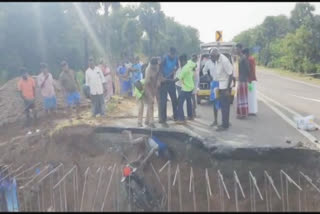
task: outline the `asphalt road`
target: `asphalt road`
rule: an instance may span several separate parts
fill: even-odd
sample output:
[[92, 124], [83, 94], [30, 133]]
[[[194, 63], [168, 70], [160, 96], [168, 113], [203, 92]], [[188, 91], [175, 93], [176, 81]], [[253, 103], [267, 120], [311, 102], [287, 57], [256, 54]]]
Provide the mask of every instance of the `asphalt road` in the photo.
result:
[[[300, 141], [306, 147], [320, 149], [320, 144], [316, 142], [320, 137], [320, 131], [309, 132], [298, 130], [294, 118], [296, 116], [300, 116], [315, 115], [316, 122], [320, 121], [320, 86], [310, 84], [281, 76], [275, 73], [261, 69], [260, 68], [257, 72], [258, 84], [257, 82], [258, 94], [258, 112], [257, 116], [250, 116], [246, 119], [242, 120], [236, 119], [236, 100], [231, 107], [230, 116], [230, 121], [232, 125], [227, 131], [217, 132], [209, 126], [213, 120], [212, 104], [203, 102], [197, 108], [197, 118], [193, 121], [188, 121], [188, 125], [177, 125], [172, 121], [168, 121], [169, 129], [175, 129], [188, 131], [216, 142], [237, 147], [295, 147]], [[137, 123], [136, 119], [128, 119], [116, 120], [114, 125], [135, 127]], [[168, 115], [172, 116], [171, 103], [168, 101]], [[132, 114], [137, 115], [137, 109], [132, 109]], [[219, 111], [219, 122], [221, 125], [221, 114]], [[157, 109], [155, 109], [155, 116], [157, 116]], [[161, 127], [160, 123], [155, 126]]]
[[[317, 85], [308, 83], [294, 79], [282, 76], [276, 73], [261, 69], [257, 71], [258, 76], [257, 77], [259, 82], [258, 89], [260, 95], [267, 99], [275, 104], [276, 103], [278, 109], [282, 111], [287, 117], [294, 121], [294, 116], [304, 116], [313, 115], [315, 118], [315, 122], [319, 124], [320, 120], [320, 85]], [[320, 139], [320, 135], [319, 131], [310, 132], [315, 138]]]
[[259, 80], [258, 90], [267, 96], [275, 100], [285, 106], [295, 111], [304, 116], [310, 115], [314, 115], [317, 121], [320, 121], [320, 86], [306, 83], [278, 75], [274, 73], [266, 71], [262, 69], [257, 72], [258, 74], [258, 82]]

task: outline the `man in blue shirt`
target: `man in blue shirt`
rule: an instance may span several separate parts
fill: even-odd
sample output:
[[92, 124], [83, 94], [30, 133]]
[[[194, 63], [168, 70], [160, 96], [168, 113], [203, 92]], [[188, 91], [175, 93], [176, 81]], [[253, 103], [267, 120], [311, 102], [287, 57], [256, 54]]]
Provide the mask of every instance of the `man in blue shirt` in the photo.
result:
[[177, 118], [177, 111], [178, 103], [177, 99], [175, 82], [173, 81], [175, 76], [175, 73], [179, 66], [175, 48], [171, 47], [168, 55], [164, 57], [164, 58], [161, 63], [161, 73], [164, 79], [165, 79], [161, 84], [159, 89], [160, 93], [159, 108], [158, 106], [159, 116], [159, 123], [166, 125], [167, 117], [167, 98], [168, 94], [169, 94], [172, 104], [173, 118], [176, 122]]
[[132, 77], [131, 82], [132, 80], [132, 85], [136, 84], [135, 83], [143, 78], [142, 71], [142, 67], [139, 61], [139, 57], [136, 57], [133, 65], [131, 70], [132, 72]]

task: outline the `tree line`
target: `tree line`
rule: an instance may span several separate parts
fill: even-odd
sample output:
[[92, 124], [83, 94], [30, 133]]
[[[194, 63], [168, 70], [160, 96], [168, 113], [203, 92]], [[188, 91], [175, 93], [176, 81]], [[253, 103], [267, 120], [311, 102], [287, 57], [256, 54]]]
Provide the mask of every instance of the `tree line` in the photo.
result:
[[60, 70], [59, 64], [63, 60], [68, 61], [70, 67], [76, 70], [86, 69], [88, 57], [93, 56], [96, 60], [103, 58], [109, 66], [114, 67], [123, 60], [135, 56], [146, 59], [152, 56], [160, 56], [166, 53], [170, 46], [175, 46], [180, 53], [191, 53], [198, 52], [200, 44], [198, 29], [177, 23], [174, 19], [166, 16], [161, 9], [160, 3], [154, 2], [147, 2], [134, 6], [130, 5], [124, 6], [117, 2], [100, 2], [65, 3], [61, 2], [41, 3], [34, 2], [30, 3], [15, 3], [5, 2], [0, 4], [0, 81], [5, 81], [19, 75], [19, 67], [25, 66], [31, 74], [38, 74], [40, 62], [46, 62], [49, 66], [52, 73], [56, 78]]
[[242, 32], [233, 38], [233, 41], [242, 43], [243, 45], [248, 47], [255, 56], [259, 64], [265, 66], [273, 68], [281, 68], [295, 72], [306, 73], [320, 73], [320, 15], [314, 14], [315, 8], [311, 3], [297, 3], [291, 13], [289, 17], [283, 15], [275, 16], [269, 16], [264, 19], [263, 23], [255, 27]]

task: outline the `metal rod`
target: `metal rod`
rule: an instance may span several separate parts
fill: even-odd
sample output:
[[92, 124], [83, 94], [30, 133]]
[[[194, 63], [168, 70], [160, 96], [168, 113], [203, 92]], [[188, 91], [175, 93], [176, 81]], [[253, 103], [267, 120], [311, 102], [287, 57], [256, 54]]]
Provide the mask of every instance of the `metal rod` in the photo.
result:
[[[299, 212], [303, 211], [301, 209], [301, 191], [298, 191], [298, 198]], [[298, 174], [298, 181], [300, 187], [301, 185], [301, 176], [302, 175]]]
[[250, 175], [249, 176], [249, 181], [250, 195], [250, 208], [252, 213], [253, 209], [253, 200], [252, 191], [253, 193], [252, 189], [253, 189], [252, 185], [252, 181]]
[[178, 184], [179, 200], [179, 206], [181, 213], [183, 210], [182, 197], [181, 182], [181, 175], [179, 165], [178, 163], [177, 167], [179, 171], [178, 176]]
[[235, 194], [235, 198], [236, 212], [239, 212], [238, 201], [238, 193], [236, 180], [234, 180], [234, 188], [235, 192], [234, 190]]
[[40, 174], [37, 174], [29, 181], [24, 185], [19, 188], [20, 189], [24, 189], [25, 188], [33, 181], [39, 176], [46, 170], [50, 167], [49, 166], [48, 164], [47, 166], [45, 166], [43, 170], [38, 173]]
[[[115, 169], [116, 169], [116, 164], [114, 164], [111, 175], [107, 188], [103, 201], [103, 203], [101, 207], [101, 211], [103, 211], [105, 205], [105, 201], [108, 194], [111, 183]], [[129, 177], [130, 179], [130, 176]]]
[[263, 200], [263, 197], [257, 184], [256, 179], [252, 174], [250, 170], [249, 173], [252, 179], [253, 183], [256, 188], [257, 191], [259, 195], [261, 200]]
[[12, 164], [8, 164], [10, 165], [6, 165], [1, 169], [0, 174], [1, 174], [10, 168]]
[[289, 182], [293, 184], [301, 191], [302, 191], [302, 188], [297, 184], [296, 183], [291, 177], [282, 170], [280, 170], [280, 173], [284, 174]]
[[49, 176], [58, 170], [63, 164], [61, 162], [57, 167], [52, 170], [38, 181], [38, 183], [40, 183]]
[[208, 213], [209, 211], [210, 213], [210, 199], [209, 192], [208, 188], [206, 188], [207, 202]]
[[[195, 191], [195, 183], [193, 179], [192, 185], [193, 196], [193, 200], [194, 209], [195, 213], [197, 210], [196, 198]], [[192, 178], [194, 179], [194, 177]]]
[[43, 162], [40, 162], [27, 169], [23, 171], [16, 175], [14, 176], [17, 178], [21, 175], [28, 171], [29, 171], [41, 164]]
[[189, 186], [189, 193], [191, 193], [192, 183], [193, 174], [193, 170], [191, 166], [190, 171], [190, 177], [189, 181], [190, 179]]
[[284, 195], [283, 180], [282, 174], [280, 170], [280, 175], [281, 189], [282, 203], [282, 209], [283, 213], [285, 210], [285, 206]]
[[161, 173], [165, 167], [169, 164], [170, 161], [168, 161], [163, 165], [164, 166], [160, 168], [162, 169], [159, 169], [159, 173]]
[[153, 171], [157, 179], [157, 180], [161, 186], [163, 191], [165, 195], [167, 195], [164, 185], [162, 184], [159, 176], [152, 163], [150, 164]]
[[244, 199], [245, 198], [247, 197], [245, 195], [241, 184], [237, 174], [235, 170], [234, 173], [235, 180], [239, 187], [242, 195]]
[[38, 205], [38, 211], [41, 211], [40, 196], [40, 191], [37, 191]]
[[207, 187], [209, 191], [210, 197], [212, 196], [211, 185], [210, 186], [210, 181], [208, 173], [208, 169], [206, 167], [205, 171], [205, 174], [207, 183]]
[[288, 179], [286, 179], [286, 197], [287, 201], [286, 199], [287, 205], [287, 211], [289, 211], [289, 200], [288, 187]]
[[[256, 212], [256, 197], [254, 185], [253, 186], [253, 211]], [[253, 183], [254, 183], [254, 182], [253, 181]]]
[[82, 211], [84, 197], [86, 188], [87, 179], [89, 170], [90, 170], [90, 167], [88, 167], [85, 172], [85, 181], [84, 182], [82, 194], [80, 207], [80, 211]]
[[320, 193], [320, 189], [312, 182], [312, 179], [300, 171], [299, 173], [311, 184], [314, 188], [315, 189]]
[[[60, 184], [59, 186], [59, 191], [60, 205], [60, 211], [63, 211], [62, 202], [62, 188]], [[59, 175], [59, 179], [61, 174], [61, 177], [64, 173], [64, 165], [61, 169], [62, 173], [60, 174]]]
[[91, 210], [94, 211], [95, 205], [96, 200], [100, 185], [102, 178], [102, 176], [104, 172], [104, 166], [103, 166], [101, 171], [100, 172], [99, 178], [97, 186], [94, 197], [92, 204], [92, 206]]
[[0, 181], [1, 182], [8, 177], [11, 176], [17, 172], [22, 168], [23, 168], [25, 164], [22, 164], [21, 166], [7, 175], [3, 177]]
[[67, 204], [67, 200], [66, 185], [66, 180], [63, 181], [64, 196], [64, 203], [65, 207], [64, 205], [65, 211], [68, 211]]
[[171, 210], [171, 161], [169, 161], [168, 170], [168, 212], [172, 211]]
[[224, 182], [224, 180], [223, 176], [220, 171], [221, 170], [218, 170], [218, 174], [221, 179], [222, 184], [224, 188], [226, 194], [228, 198], [229, 200], [230, 198], [230, 196], [226, 186]]
[[267, 212], [269, 212], [269, 208], [268, 197], [268, 191], [267, 184], [268, 186], [266, 174], [264, 174], [264, 186], [265, 192], [266, 206]]
[[267, 179], [269, 180], [269, 182], [273, 188], [273, 189], [275, 192], [278, 198], [281, 200], [281, 197], [277, 189], [274, 184], [274, 182], [272, 178], [267, 172], [268, 171], [264, 171], [265, 174]]
[[75, 166], [71, 168], [58, 182], [58, 183], [53, 186], [53, 190], [54, 189], [58, 186], [59, 186], [59, 185], [72, 171], [77, 167]]
[[180, 166], [177, 164], [177, 168], [176, 169], [174, 178], [172, 186], [175, 186], [177, 176], [179, 169], [178, 167]]
[[219, 192], [219, 196], [221, 207], [221, 211], [224, 211], [224, 204], [222, 202], [222, 193], [223, 193], [221, 185], [220, 177], [218, 177], [218, 182]]
[[117, 195], [117, 212], [120, 212], [120, 201], [119, 203], [120, 199], [120, 185], [121, 173], [120, 168], [117, 168], [116, 172], [117, 178], [116, 177], [117, 185], [116, 183]]
[[269, 182], [268, 184], [269, 194], [270, 192], [269, 197], [270, 207], [269, 205], [270, 208], [271, 213], [272, 211], [272, 198], [273, 200], [271, 188], [271, 183]]

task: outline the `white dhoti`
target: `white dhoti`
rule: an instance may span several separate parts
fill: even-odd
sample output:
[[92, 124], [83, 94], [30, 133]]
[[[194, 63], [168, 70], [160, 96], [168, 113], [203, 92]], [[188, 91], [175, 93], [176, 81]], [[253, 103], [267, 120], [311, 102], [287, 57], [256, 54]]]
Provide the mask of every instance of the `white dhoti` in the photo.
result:
[[257, 96], [256, 81], [253, 81], [251, 82], [252, 86], [252, 91], [248, 90], [248, 113], [251, 114], [257, 114], [258, 110]]

